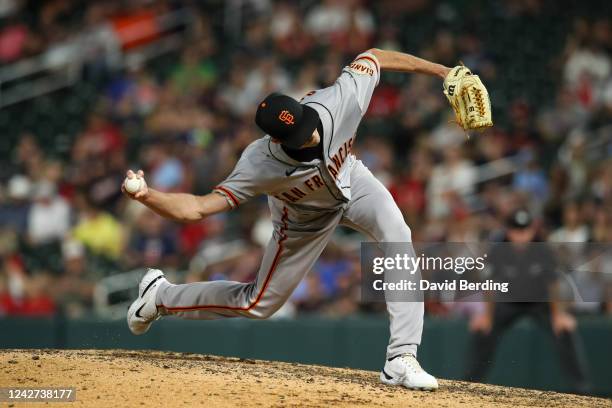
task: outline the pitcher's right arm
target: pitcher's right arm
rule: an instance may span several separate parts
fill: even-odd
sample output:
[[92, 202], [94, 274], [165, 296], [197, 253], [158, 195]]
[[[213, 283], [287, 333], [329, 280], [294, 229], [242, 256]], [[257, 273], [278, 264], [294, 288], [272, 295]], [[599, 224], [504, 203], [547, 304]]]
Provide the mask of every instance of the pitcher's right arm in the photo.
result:
[[129, 169], [127, 173], [127, 178], [132, 178], [137, 177], [143, 179], [143, 183], [141, 189], [134, 194], [129, 194], [122, 184], [122, 192], [131, 198], [140, 202], [158, 214], [164, 217], [178, 222], [182, 222], [186, 223], [199, 221], [211, 215], [230, 210], [232, 207], [226, 198], [222, 195], [213, 192], [204, 196], [200, 196], [184, 193], [166, 193], [149, 188], [144, 180], [144, 173], [140, 170], [136, 173]]

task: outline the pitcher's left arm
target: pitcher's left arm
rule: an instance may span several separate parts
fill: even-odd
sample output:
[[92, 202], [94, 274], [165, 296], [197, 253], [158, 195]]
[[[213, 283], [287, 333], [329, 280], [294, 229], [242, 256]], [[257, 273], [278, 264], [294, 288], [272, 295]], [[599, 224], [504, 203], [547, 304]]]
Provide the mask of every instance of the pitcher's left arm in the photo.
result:
[[444, 93], [454, 111], [456, 118], [456, 123], [466, 130], [482, 129], [493, 126], [491, 105], [488, 92], [478, 75], [474, 75], [469, 68], [459, 65], [451, 68], [408, 54], [395, 51], [389, 51], [371, 48], [368, 52], [376, 57], [382, 70], [411, 73], [418, 73], [437, 76], [444, 80], [443, 85]]
[[384, 50], [374, 48], [367, 51], [377, 57], [381, 70], [385, 70], [397, 72], [412, 73], [419, 73], [437, 76], [444, 79], [451, 70], [451, 68], [409, 54], [396, 51]]

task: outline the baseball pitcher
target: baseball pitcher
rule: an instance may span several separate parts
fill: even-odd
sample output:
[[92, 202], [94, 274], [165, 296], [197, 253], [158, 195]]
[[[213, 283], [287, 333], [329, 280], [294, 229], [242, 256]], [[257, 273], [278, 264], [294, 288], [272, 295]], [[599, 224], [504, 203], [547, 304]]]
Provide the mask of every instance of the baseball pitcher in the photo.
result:
[[[232, 317], [267, 318], [281, 307], [318, 258], [338, 225], [345, 225], [361, 232], [377, 242], [411, 242], [411, 232], [390, 193], [352, 153], [355, 134], [383, 70], [434, 75], [444, 79], [444, 92], [455, 111], [458, 123], [466, 130], [491, 126], [491, 110], [487, 92], [479, 79], [463, 66], [450, 68], [399, 52], [371, 49], [359, 55], [345, 68], [332, 86], [311, 92], [299, 102], [285, 95], [274, 93], [265, 98], [257, 107], [255, 122], [267, 134], [247, 147], [230, 175], [209, 194], [202, 196], [177, 193], [163, 193], [147, 187], [143, 172], [127, 171], [127, 179], [142, 178], [140, 190], [132, 194], [121, 188], [131, 198], [139, 201], [160, 215], [181, 222], [195, 222], [213, 214], [234, 209], [255, 196], [267, 194], [275, 231], [266, 249], [255, 281], [248, 283], [217, 281], [176, 285], [167, 281], [162, 271], [151, 269], [144, 276], [139, 287], [139, 296], [129, 308], [127, 318], [130, 330], [135, 334], [144, 334], [159, 316], [172, 315], [187, 319], [215, 319]], [[437, 380], [422, 369], [416, 359], [422, 333], [424, 307], [422, 302], [388, 302], [387, 307], [390, 318], [390, 337], [385, 364], [380, 376], [382, 383], [426, 390], [438, 389]]]

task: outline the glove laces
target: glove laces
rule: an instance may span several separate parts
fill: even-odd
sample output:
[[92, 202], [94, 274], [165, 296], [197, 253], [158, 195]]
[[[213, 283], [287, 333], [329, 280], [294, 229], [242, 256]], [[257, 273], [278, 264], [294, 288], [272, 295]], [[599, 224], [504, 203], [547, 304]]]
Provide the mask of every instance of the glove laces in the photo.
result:
[[472, 88], [475, 101], [478, 110], [480, 115], [483, 116], [485, 115], [485, 105], [484, 98], [482, 92], [482, 90], [478, 88]]

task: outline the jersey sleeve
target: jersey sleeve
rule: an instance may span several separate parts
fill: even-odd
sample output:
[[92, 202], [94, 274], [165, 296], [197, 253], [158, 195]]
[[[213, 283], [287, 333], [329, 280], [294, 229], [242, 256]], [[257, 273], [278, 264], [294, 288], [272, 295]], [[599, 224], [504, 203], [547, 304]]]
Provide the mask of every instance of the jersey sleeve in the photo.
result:
[[247, 151], [245, 151], [228, 177], [222, 182], [213, 188], [213, 192], [223, 195], [231, 206], [234, 208], [254, 197], [262, 193], [263, 189], [262, 182], [258, 181], [256, 167], [253, 162]]
[[375, 88], [378, 84], [380, 79], [380, 64], [377, 58], [371, 53], [365, 52], [360, 54], [347, 66], [342, 70], [342, 74], [338, 80], [343, 87], [345, 86], [353, 92], [355, 96], [362, 114], [366, 112]]

